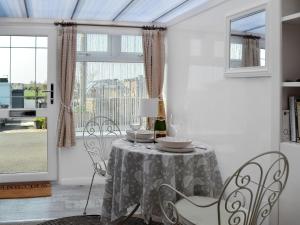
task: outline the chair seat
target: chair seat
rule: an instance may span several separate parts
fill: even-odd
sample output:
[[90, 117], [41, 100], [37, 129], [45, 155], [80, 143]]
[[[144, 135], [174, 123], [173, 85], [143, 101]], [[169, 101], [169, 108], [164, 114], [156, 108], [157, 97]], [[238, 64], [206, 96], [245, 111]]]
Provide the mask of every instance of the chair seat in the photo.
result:
[[[218, 225], [218, 204], [216, 204], [210, 207], [204, 208], [202, 208], [195, 206], [189, 202], [185, 199], [182, 199], [175, 203], [175, 205], [177, 210], [179, 214], [179, 221], [181, 224], [194, 225]], [[195, 196], [191, 196], [187, 198], [199, 205], [206, 205], [211, 203], [217, 201], [217, 199], [206, 197]], [[220, 212], [221, 220], [222, 224], [227, 224], [228, 219], [232, 215], [225, 211], [225, 201], [222, 200], [221, 203], [220, 208]], [[243, 208], [243, 210], [247, 211], [247, 210]]]

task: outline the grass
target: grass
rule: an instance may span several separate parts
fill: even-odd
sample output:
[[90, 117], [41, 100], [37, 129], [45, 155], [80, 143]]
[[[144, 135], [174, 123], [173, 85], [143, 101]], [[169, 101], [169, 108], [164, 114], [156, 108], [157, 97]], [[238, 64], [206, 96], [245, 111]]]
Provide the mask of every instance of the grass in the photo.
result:
[[25, 129], [23, 130], [13, 130], [8, 132], [4, 131], [0, 132], [0, 173], [7, 173], [42, 172], [47, 172], [47, 130]]
[[[24, 98], [27, 99], [35, 99], [36, 95], [36, 92], [34, 90], [26, 89], [25, 88], [24, 94]], [[38, 95], [36, 96], [41, 97], [45, 97], [46, 95], [46, 93], [41, 91], [40, 89], [38, 92]]]

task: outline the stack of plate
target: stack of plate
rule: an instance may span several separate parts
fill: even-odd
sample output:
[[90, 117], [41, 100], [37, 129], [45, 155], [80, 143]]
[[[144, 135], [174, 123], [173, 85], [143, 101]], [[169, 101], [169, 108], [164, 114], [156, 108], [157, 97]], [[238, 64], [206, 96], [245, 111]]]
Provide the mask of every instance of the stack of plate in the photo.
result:
[[169, 137], [165, 137], [163, 138], [159, 138], [155, 140], [158, 142], [157, 146], [158, 150], [170, 152], [181, 153], [191, 152], [195, 150], [194, 146], [192, 146], [192, 140], [190, 139], [183, 138]]
[[[153, 131], [145, 130], [138, 130], [136, 136], [136, 141], [139, 143], [149, 143], [153, 142], [153, 138], [154, 134]], [[132, 141], [134, 141], [135, 137], [134, 131], [131, 130], [127, 130], [126, 132], [126, 136], [127, 140]]]

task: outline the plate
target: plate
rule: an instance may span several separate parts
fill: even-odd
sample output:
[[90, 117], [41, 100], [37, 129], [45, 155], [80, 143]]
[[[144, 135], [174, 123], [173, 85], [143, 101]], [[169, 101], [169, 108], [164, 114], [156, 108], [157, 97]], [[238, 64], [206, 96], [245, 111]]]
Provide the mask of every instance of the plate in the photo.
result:
[[168, 152], [177, 153], [189, 153], [194, 151], [196, 149], [191, 145], [186, 146], [188, 147], [182, 148], [171, 148], [163, 146], [159, 144], [157, 144], [155, 145], [157, 150]]
[[[138, 139], [137, 137], [136, 142], [139, 143], [153, 143], [153, 139]], [[134, 142], [134, 138], [132, 138], [127, 135], [125, 137], [127, 138], [125, 139], [131, 142]]]
[[[137, 133], [136, 138], [139, 139], [152, 139], [154, 135], [154, 132], [153, 131], [145, 130], [138, 130]], [[134, 131], [130, 130], [126, 130], [126, 132], [127, 136], [131, 138], [132, 139], [134, 139]]]
[[159, 138], [155, 140], [159, 143], [161, 144], [159, 145], [164, 147], [171, 148], [175, 148], [180, 149], [185, 148], [191, 144], [193, 140], [184, 138], [168, 137], [162, 137], [164, 138]]

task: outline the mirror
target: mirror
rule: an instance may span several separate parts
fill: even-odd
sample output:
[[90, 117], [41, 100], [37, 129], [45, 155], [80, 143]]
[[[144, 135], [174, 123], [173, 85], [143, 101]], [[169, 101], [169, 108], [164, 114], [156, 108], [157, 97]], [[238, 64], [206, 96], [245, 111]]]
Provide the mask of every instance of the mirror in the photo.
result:
[[229, 69], [234, 68], [243, 68], [252, 67], [261, 68], [266, 67], [266, 9], [262, 9], [249, 13], [249, 12], [245, 15], [230, 19], [229, 52]]

